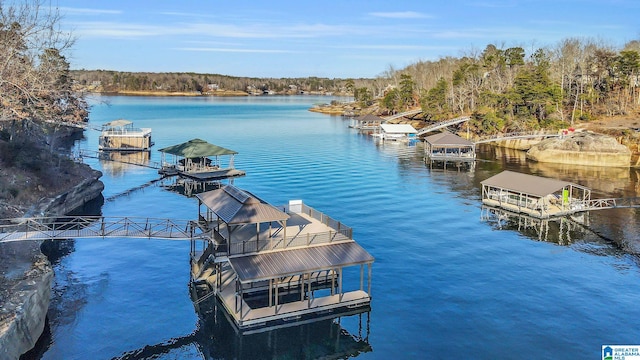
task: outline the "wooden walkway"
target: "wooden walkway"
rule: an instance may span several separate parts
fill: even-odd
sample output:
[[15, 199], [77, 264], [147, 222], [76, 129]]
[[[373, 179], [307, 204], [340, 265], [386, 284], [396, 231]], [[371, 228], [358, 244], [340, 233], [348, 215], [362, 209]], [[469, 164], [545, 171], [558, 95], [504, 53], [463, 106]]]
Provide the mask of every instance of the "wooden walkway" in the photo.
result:
[[187, 220], [180, 220], [145, 218], [134, 218], [124, 217], [116, 218], [81, 216], [77, 217], [49, 217], [2, 220], [7, 225], [0, 225], [0, 243], [18, 241], [81, 238], [99, 238], [112, 237], [147, 238], [181, 240], [188, 240], [200, 238], [204, 239], [208, 236], [202, 232], [195, 222]]
[[416, 135], [417, 136], [421, 136], [427, 133], [447, 127], [453, 125], [468, 121], [471, 119], [469, 116], [463, 116], [461, 117], [460, 117], [443, 121], [437, 123], [423, 128], [418, 131]]
[[383, 117], [381, 118], [385, 121], [388, 121], [407, 116], [414, 115], [421, 113], [423, 111], [420, 109], [415, 109], [417, 110], [404, 111], [406, 112], [399, 113], [391, 116]]
[[[141, 162], [128, 161], [120, 159], [114, 159], [109, 156], [100, 156], [105, 153], [98, 151], [84, 149], [80, 149], [77, 154], [74, 155], [76, 159], [82, 161], [83, 158], [91, 158], [98, 159], [103, 161], [107, 161], [139, 166], [159, 170], [161, 167], [160, 163], [151, 161]], [[140, 152], [138, 151], [132, 151], [135, 152]]]
[[522, 139], [546, 138], [555, 137], [561, 137], [562, 135], [557, 132], [551, 133], [529, 132], [514, 132], [510, 133], [500, 134], [495, 134], [475, 141], [475, 144], [487, 143], [501, 141], [505, 140]]

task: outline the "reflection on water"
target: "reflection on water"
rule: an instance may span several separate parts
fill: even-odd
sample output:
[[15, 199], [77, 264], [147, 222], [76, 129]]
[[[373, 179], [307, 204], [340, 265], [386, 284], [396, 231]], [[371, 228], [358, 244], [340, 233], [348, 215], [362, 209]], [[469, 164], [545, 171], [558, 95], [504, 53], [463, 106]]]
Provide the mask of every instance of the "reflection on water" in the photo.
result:
[[[640, 196], [640, 169], [634, 168], [603, 167], [591, 166], [579, 166], [564, 164], [542, 163], [527, 160], [524, 151], [488, 146], [479, 147], [479, 158], [492, 161], [479, 162], [476, 182], [479, 189], [480, 182], [504, 170], [509, 170], [572, 182], [590, 188], [592, 192], [592, 199], [603, 198], [635, 197]], [[604, 241], [619, 251], [620, 249], [629, 254], [640, 254], [640, 230], [631, 224], [637, 224], [640, 219], [639, 209], [629, 208], [626, 209], [611, 209], [592, 211], [584, 215], [589, 217], [587, 238], [592, 242]], [[577, 235], [574, 241], [585, 238], [585, 236]]]
[[534, 175], [568, 181], [591, 188], [594, 192], [612, 197], [640, 196], [640, 169], [636, 168], [589, 166], [548, 163], [544, 163], [527, 160], [525, 151], [496, 147], [490, 147], [485, 145], [480, 147], [479, 157], [485, 160], [497, 161], [503, 165], [506, 170], [512, 170]]
[[138, 166], [149, 166], [150, 156], [150, 151], [107, 151], [109, 152], [101, 151], [98, 156], [100, 160], [101, 165], [104, 172], [115, 177], [119, 177], [123, 175], [128, 171]]
[[[160, 343], [129, 351], [116, 358], [117, 360], [156, 359], [161, 357], [176, 358], [185, 353], [196, 353], [201, 359], [255, 359], [259, 358], [304, 359], [342, 359], [373, 351], [368, 339], [370, 332], [370, 313], [365, 311], [342, 318], [317, 320], [310, 323], [296, 325], [252, 334], [238, 335], [217, 300], [213, 299], [195, 307], [200, 319], [197, 328], [192, 334]], [[355, 321], [356, 328], [352, 334], [340, 323], [347, 319]]]
[[570, 245], [575, 241], [583, 238], [588, 225], [589, 213], [584, 213], [574, 216], [549, 219], [543, 219], [529, 216], [525, 214], [516, 213], [502, 209], [483, 205], [481, 209], [481, 219], [492, 225], [494, 229], [503, 230], [516, 230], [530, 238], [542, 241], [554, 242], [560, 245]]
[[[191, 197], [194, 195], [204, 192], [218, 189], [222, 186], [222, 182], [218, 180], [212, 181], [201, 181], [188, 178], [183, 178], [179, 176], [164, 177], [161, 182], [161, 186], [168, 191], [174, 192], [187, 197]], [[229, 179], [227, 183], [233, 184], [233, 179]]]

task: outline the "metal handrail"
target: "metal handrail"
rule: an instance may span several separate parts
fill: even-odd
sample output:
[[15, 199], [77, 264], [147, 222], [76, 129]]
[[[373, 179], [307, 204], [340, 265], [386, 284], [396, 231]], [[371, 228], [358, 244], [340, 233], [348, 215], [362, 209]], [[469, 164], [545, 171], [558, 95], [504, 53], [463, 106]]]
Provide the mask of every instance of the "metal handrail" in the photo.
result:
[[420, 136], [429, 132], [437, 130], [441, 128], [456, 124], [463, 122], [468, 121], [471, 119], [469, 116], [463, 116], [443, 121], [437, 123], [426, 127], [419, 130], [416, 134], [416, 136]]
[[179, 239], [183, 240], [207, 237], [193, 220], [181, 220], [150, 218], [85, 216], [70, 217], [44, 217], [9, 219], [0, 221], [5, 225], [0, 225], [0, 242], [73, 238], [114, 237]]
[[526, 138], [549, 137], [559, 137], [563, 135], [558, 133], [551, 133], [529, 132], [513, 132], [511, 133], [497, 134], [491, 135], [487, 137], [479, 139], [480, 140], [475, 141], [475, 144], [491, 142], [503, 140], [513, 139], [520, 138]]

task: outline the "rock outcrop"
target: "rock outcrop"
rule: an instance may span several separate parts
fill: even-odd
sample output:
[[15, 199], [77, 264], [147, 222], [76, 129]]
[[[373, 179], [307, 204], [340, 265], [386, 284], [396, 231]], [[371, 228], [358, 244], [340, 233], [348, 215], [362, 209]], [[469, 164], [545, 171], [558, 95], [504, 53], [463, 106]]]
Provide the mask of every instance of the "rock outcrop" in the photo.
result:
[[[49, 304], [53, 271], [46, 257], [41, 253], [39, 243], [29, 241], [4, 244], [0, 252], [0, 309], [0, 359], [17, 359], [23, 354], [32, 349], [43, 331]], [[93, 170], [92, 175], [88, 177], [71, 189], [53, 198], [43, 200], [31, 211], [25, 216], [54, 216], [67, 214], [101, 195], [104, 185], [99, 179], [102, 175], [99, 171]]]
[[624, 167], [629, 167], [631, 160], [631, 153], [628, 147], [622, 145], [614, 138], [610, 136], [588, 132], [580, 132], [560, 138], [553, 138], [545, 140], [531, 147], [527, 152], [526, 157], [531, 160], [541, 162], [595, 166]]
[[50, 295], [53, 273], [48, 261], [44, 255], [40, 255], [38, 260], [24, 276], [23, 278], [16, 282], [8, 289], [9, 297], [3, 307], [1, 315], [6, 317], [0, 324], [0, 359], [17, 359], [23, 354], [34, 347], [43, 330], [50, 300]]

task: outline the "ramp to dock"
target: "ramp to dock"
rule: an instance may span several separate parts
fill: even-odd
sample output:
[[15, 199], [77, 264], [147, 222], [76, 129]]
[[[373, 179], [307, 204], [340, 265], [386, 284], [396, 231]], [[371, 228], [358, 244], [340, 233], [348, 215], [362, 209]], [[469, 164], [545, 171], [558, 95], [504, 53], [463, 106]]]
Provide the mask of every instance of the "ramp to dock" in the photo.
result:
[[146, 218], [116, 217], [102, 217], [80, 216], [78, 217], [51, 217], [16, 219], [11, 219], [12, 223], [5, 225], [0, 225], [0, 243], [7, 242], [37, 240], [81, 238], [99, 238], [112, 237], [147, 238], [182, 240], [188, 240], [205, 237], [195, 222], [188, 220], [181, 220]]

